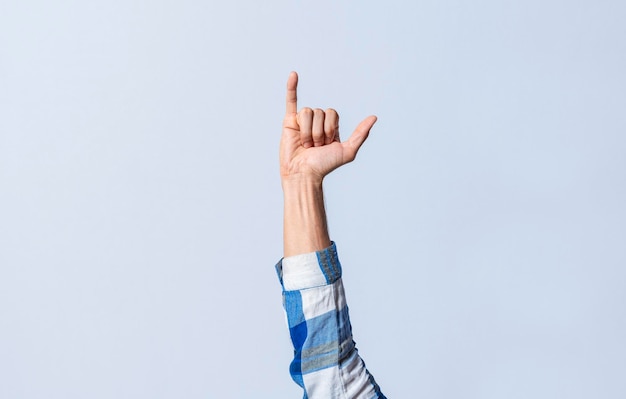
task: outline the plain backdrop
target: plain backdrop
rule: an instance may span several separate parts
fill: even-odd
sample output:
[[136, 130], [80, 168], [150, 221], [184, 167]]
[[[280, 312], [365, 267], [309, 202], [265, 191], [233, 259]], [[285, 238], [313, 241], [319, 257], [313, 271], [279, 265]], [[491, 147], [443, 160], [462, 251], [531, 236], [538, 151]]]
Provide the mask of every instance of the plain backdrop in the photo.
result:
[[4, 399], [245, 398], [294, 399], [303, 395], [287, 374], [292, 351], [282, 312], [280, 289], [273, 267], [282, 254], [282, 198], [276, 163], [286, 80], [291, 69], [300, 73], [299, 105], [338, 109], [344, 138], [368, 114], [380, 117], [355, 162], [329, 176], [325, 187], [331, 236], [338, 244], [356, 343], [388, 398], [491, 399], [624, 398], [626, 394], [626, 64], [626, 3], [618, 0], [336, 1], [93, 0], [7, 1], [0, 2], [0, 397]]

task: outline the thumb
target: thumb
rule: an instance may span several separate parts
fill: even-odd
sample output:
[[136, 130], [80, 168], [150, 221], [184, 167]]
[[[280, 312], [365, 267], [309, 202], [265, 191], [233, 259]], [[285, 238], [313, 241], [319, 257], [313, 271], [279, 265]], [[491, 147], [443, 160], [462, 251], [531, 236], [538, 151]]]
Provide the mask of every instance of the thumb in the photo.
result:
[[344, 150], [344, 162], [347, 163], [353, 161], [356, 157], [357, 153], [364, 142], [367, 138], [371, 129], [377, 120], [376, 116], [373, 115], [368, 117], [361, 121], [352, 134], [349, 139], [342, 143]]

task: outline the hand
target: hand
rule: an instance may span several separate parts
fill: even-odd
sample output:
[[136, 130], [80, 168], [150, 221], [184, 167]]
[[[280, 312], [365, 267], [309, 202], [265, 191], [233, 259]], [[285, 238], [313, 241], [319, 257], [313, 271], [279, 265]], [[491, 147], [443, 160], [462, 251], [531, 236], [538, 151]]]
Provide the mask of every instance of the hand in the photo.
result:
[[376, 116], [370, 116], [364, 119], [357, 127], [348, 140], [342, 143], [339, 137], [339, 116], [334, 109], [323, 110], [319, 109], [304, 108], [297, 113], [297, 92], [298, 74], [292, 71], [287, 81], [286, 113], [283, 123], [283, 129], [280, 146], [280, 170], [282, 181], [296, 179], [313, 179], [321, 182], [325, 176], [337, 168], [354, 160], [359, 149], [368, 136], [370, 130], [376, 121]]

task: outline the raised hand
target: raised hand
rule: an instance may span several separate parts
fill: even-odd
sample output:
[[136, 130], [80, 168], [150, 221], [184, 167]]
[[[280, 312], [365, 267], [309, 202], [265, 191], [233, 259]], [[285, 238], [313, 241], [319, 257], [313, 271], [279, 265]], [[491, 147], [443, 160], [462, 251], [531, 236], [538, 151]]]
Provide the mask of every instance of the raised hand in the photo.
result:
[[364, 119], [356, 128], [347, 141], [341, 143], [339, 135], [339, 116], [333, 108], [328, 110], [304, 108], [297, 112], [297, 92], [298, 76], [295, 72], [291, 72], [287, 84], [286, 109], [280, 146], [280, 173], [283, 180], [299, 179], [304, 178], [322, 181], [324, 177], [335, 169], [354, 160], [359, 149], [368, 136], [370, 130], [377, 119], [374, 115]]

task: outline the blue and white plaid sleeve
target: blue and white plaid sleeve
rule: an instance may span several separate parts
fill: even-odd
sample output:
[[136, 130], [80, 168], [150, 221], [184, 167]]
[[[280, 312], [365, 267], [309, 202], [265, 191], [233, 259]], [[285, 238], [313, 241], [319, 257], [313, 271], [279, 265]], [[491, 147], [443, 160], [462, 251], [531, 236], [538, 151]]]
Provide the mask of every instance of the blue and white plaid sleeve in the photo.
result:
[[275, 266], [283, 289], [283, 303], [286, 313], [289, 330], [294, 349], [294, 358], [290, 367], [290, 372], [294, 381], [304, 389], [304, 399], [386, 399], [358, 353], [353, 340], [342, 280], [342, 272], [334, 243], [329, 247], [321, 251], [284, 258]]

